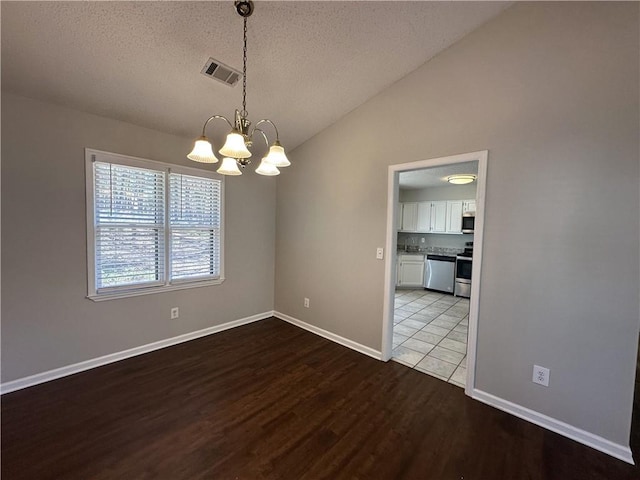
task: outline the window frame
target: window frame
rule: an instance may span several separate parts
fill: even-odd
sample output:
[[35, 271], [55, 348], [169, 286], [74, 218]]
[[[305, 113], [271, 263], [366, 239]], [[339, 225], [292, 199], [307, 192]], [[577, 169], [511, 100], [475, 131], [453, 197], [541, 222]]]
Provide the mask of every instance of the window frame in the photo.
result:
[[[88, 148], [85, 148], [86, 218], [87, 248], [87, 298], [96, 301], [116, 299], [186, 289], [210, 286], [222, 284], [225, 279], [224, 271], [225, 205], [224, 197], [225, 187], [224, 177], [207, 170], [183, 166]], [[164, 277], [159, 284], [136, 286], [108, 287], [98, 292], [96, 278], [95, 217], [94, 173], [93, 165], [94, 161], [109, 163], [158, 171], [162, 171], [165, 179], [165, 193], [164, 204], [165, 208], [164, 229], [165, 257]], [[220, 182], [220, 274], [218, 278], [171, 279], [171, 231], [169, 206], [171, 193], [169, 177], [170, 173], [187, 175], [212, 179]]]

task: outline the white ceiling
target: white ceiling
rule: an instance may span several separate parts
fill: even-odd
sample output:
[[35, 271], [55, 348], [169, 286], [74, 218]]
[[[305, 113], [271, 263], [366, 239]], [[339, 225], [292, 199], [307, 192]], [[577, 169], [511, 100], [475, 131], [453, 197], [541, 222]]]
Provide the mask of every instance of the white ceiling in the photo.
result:
[[[233, 89], [199, 73], [209, 56], [235, 68], [242, 68], [242, 22], [231, 2], [146, 1], [138, 2], [1, 2], [2, 30], [2, 89], [186, 137], [198, 137], [205, 119], [216, 113], [232, 118], [234, 110], [241, 106], [241, 82]], [[278, 125], [282, 142], [290, 151], [506, 8], [509, 2], [277, 2], [257, 1], [254, 15], [249, 18], [248, 73], [248, 110], [251, 121], [267, 117]], [[227, 127], [213, 122], [206, 133], [219, 142]]]
[[399, 177], [399, 184], [400, 188], [405, 190], [426, 188], [429, 187], [437, 187], [449, 186], [453, 185], [447, 182], [447, 177], [456, 174], [472, 174], [477, 175], [478, 171], [478, 161], [468, 162], [460, 163], [411, 171], [400, 172]]

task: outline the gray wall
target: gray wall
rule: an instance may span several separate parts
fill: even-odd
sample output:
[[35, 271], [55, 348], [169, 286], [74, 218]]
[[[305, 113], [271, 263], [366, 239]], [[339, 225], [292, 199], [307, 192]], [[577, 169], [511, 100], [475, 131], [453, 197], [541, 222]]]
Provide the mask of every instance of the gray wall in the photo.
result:
[[[16, 96], [2, 92], [2, 349], [2, 378], [4, 382], [256, 314], [273, 310], [275, 219], [275, 184], [273, 180], [250, 174], [225, 180], [226, 198], [225, 267], [226, 281], [221, 285], [95, 303], [85, 298], [87, 291], [84, 147], [197, 167], [184, 156], [190, 149], [192, 140], [165, 134], [124, 123]], [[171, 306], [180, 306], [180, 320], [169, 320]]]
[[[638, 105], [639, 65], [638, 3], [567, 3], [518, 3], [295, 150], [291, 156], [295, 166], [277, 182], [276, 310], [376, 349], [381, 349], [384, 263], [375, 259], [375, 248], [385, 244], [387, 165], [489, 149], [484, 255], [480, 294], [476, 388], [622, 444], [628, 445], [639, 322], [639, 109]], [[534, 362], [551, 369], [548, 389], [531, 383]], [[402, 145], [402, 157], [392, 151], [395, 143]], [[311, 308], [303, 309], [303, 297], [311, 298]]]

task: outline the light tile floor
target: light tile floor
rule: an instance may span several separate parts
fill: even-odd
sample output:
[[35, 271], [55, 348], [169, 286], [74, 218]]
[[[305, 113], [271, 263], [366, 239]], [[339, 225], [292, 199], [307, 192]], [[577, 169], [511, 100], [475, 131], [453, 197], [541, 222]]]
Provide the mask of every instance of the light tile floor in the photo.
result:
[[398, 362], [448, 382], [464, 388], [466, 376], [466, 361], [469, 303], [468, 299], [421, 289], [413, 290], [396, 290], [395, 295], [393, 347], [392, 359]]

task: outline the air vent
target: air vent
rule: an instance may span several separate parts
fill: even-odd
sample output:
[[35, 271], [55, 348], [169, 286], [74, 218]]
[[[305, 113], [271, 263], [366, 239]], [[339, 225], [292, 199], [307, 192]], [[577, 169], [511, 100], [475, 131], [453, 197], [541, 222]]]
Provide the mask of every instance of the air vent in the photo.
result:
[[242, 75], [240, 71], [234, 69], [212, 58], [209, 58], [201, 72], [204, 75], [231, 86], [235, 86]]

